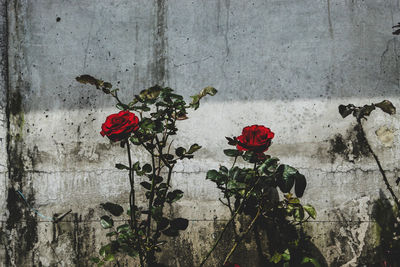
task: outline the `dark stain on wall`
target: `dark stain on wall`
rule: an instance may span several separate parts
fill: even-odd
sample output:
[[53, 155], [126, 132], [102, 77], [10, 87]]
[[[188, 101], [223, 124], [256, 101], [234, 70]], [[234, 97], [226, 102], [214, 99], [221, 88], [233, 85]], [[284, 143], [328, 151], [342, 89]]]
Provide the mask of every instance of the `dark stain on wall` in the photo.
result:
[[156, 12], [155, 31], [154, 35], [153, 52], [153, 60], [151, 72], [152, 82], [159, 85], [164, 86], [168, 78], [167, 65], [167, 38], [166, 34], [167, 22], [167, 1], [161, 0], [155, 0]]
[[[25, 145], [23, 140], [22, 131], [24, 124], [24, 115], [22, 91], [26, 89], [27, 84], [22, 81], [21, 72], [16, 66], [12, 72], [17, 75], [16, 83], [12, 89], [7, 79], [7, 105], [6, 109], [7, 125], [7, 144], [8, 166], [8, 185], [6, 205], [8, 212], [8, 216], [5, 227], [5, 231], [8, 238], [5, 245], [7, 253], [5, 261], [6, 266], [11, 266], [12, 262], [17, 266], [22, 266], [41, 265], [40, 260], [35, 258], [34, 248], [38, 240], [37, 229], [37, 218], [30, 210], [23, 199], [17, 192], [18, 189], [23, 193], [27, 201], [30, 205], [34, 205], [35, 200], [33, 188], [26, 171], [23, 149]], [[19, 38], [24, 31], [19, 25], [21, 19], [18, 13], [20, 7], [16, 0], [13, 5], [10, 3], [8, 11], [15, 13], [12, 16], [15, 20], [16, 29], [14, 38]], [[7, 68], [7, 76], [10, 75]], [[7, 65], [9, 64], [7, 58]]]
[[370, 153], [366, 144], [366, 141], [362, 133], [361, 127], [357, 124], [347, 131], [346, 135], [339, 134], [335, 135], [330, 141], [330, 147], [328, 153], [331, 159], [332, 164], [339, 155], [346, 160], [353, 163], [361, 158], [370, 156]]
[[83, 218], [82, 215], [74, 214], [74, 231], [73, 240], [75, 255], [74, 263], [78, 266], [86, 266], [90, 261], [89, 259], [97, 254], [94, 250], [96, 246], [95, 231], [95, 227], [91, 227], [91, 222], [94, 214], [94, 210], [90, 209], [88, 213]]

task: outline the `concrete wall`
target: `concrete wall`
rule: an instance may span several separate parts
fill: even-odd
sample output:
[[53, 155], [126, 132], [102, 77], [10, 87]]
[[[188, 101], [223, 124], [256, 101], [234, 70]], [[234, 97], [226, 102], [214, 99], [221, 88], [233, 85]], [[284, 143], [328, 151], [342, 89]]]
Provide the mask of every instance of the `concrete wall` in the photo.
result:
[[[141, 90], [157, 83], [174, 88], [187, 98], [210, 84], [220, 91], [215, 97], [206, 99], [197, 111], [189, 114], [190, 120], [180, 122], [181, 132], [175, 143], [186, 147], [194, 141], [204, 146], [194, 159], [177, 166], [173, 185], [185, 191], [185, 197], [173, 212], [191, 219], [189, 229], [183, 236], [171, 241], [170, 252], [161, 257], [172, 266], [194, 266], [207, 250], [227, 216], [226, 211], [217, 200], [219, 195], [213, 184], [205, 180], [205, 172], [222, 164], [230, 164], [221, 151], [227, 147], [224, 136], [239, 135], [242, 127], [253, 124], [265, 124], [277, 134], [269, 153], [298, 168], [307, 176], [308, 183], [303, 202], [313, 204], [318, 212], [317, 221], [310, 223], [308, 228], [315, 244], [330, 266], [354, 266], [368, 262], [376, 235], [370, 214], [374, 200], [387, 193], [373, 159], [365, 150], [354, 132], [354, 119], [342, 119], [337, 111], [338, 104], [346, 103], [363, 104], [388, 99], [400, 108], [398, 41], [391, 33], [391, 26], [400, 21], [399, 2], [395, 0], [210, 0], [199, 1], [171, 0], [167, 1], [131, 0], [106, 1], [96, 0], [3, 0], [0, 15], [1, 42], [0, 113], [0, 147], [4, 153], [0, 153], [0, 188], [2, 192], [0, 200], [2, 224], [0, 258], [3, 266], [86, 266], [105, 238], [97, 220], [102, 214], [99, 203], [109, 200], [128, 206], [127, 175], [114, 169], [114, 163], [126, 161], [124, 151], [99, 135], [100, 127], [106, 116], [116, 111], [113, 100], [93, 89], [79, 84], [73, 79], [80, 74], [90, 74], [120, 86], [123, 99], [129, 99]], [[369, 139], [382, 161], [392, 184], [399, 173], [399, 117], [375, 112], [365, 124]], [[48, 216], [72, 209], [73, 213], [57, 226], [32, 213], [14, 191], [21, 190], [32, 205]], [[245, 246], [234, 257], [242, 266], [253, 266], [256, 253], [252, 246]], [[387, 135], [394, 138], [393, 142], [382, 142], [376, 131], [383, 127], [388, 128]], [[209, 261], [212, 267], [224, 255], [221, 250]], [[137, 151], [134, 158], [143, 159], [144, 152]]]

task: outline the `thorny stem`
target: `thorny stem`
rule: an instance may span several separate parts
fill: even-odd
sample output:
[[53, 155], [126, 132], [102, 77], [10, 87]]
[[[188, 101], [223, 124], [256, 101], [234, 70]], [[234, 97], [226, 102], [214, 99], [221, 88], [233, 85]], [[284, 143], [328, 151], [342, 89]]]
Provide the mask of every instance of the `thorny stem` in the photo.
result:
[[199, 266], [200, 267], [202, 267], [208, 259], [217, 246], [221, 240], [223, 235], [227, 229], [230, 223], [232, 223], [235, 218], [236, 217], [253, 190], [254, 190], [256, 186], [260, 180], [261, 177], [259, 177], [253, 186], [245, 195], [245, 197], [229, 220], [226, 224], [221, 232], [218, 237], [216, 241], [211, 249], [203, 259]]
[[135, 196], [134, 181], [134, 173], [132, 167], [132, 161], [131, 157], [129, 140], [128, 139], [126, 143], [127, 145], [127, 149], [129, 165], [129, 171], [130, 191], [130, 199], [129, 197], [130, 203], [130, 226], [133, 231], [134, 231], [139, 242], [139, 247], [138, 251], [139, 253], [140, 264], [142, 267], [146, 266], [144, 264], [142, 246], [140, 239], [140, 237], [138, 234], [138, 230], [136, 216]]
[[244, 238], [247, 234], [252, 228], [254, 224], [258, 218], [261, 212], [261, 208], [258, 208], [257, 214], [255, 216], [245, 231], [240, 236], [235, 242], [232, 248], [226, 257], [224, 261], [224, 265], [227, 262], [232, 255], [233, 253], [236, 249], [238, 245]]
[[387, 188], [394, 200], [398, 208], [399, 206], [400, 208], [400, 203], [392, 188], [389, 183], [386, 175], [384, 170], [383, 169], [379, 159], [372, 149], [371, 145], [369, 143], [365, 133], [364, 129], [362, 125], [361, 118], [357, 118], [357, 123], [359, 124], [361, 131], [363, 137], [367, 146], [368, 150], [370, 151], [374, 158], [378, 166], [379, 170], [382, 175], [384, 182]]

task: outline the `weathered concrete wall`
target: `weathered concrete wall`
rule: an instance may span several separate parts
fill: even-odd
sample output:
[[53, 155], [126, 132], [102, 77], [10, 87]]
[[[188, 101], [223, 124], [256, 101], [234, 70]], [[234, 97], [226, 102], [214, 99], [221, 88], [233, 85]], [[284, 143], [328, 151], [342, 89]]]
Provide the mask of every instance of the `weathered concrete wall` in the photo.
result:
[[[0, 218], [0, 242], [1, 244], [5, 243], [7, 239], [3, 231], [5, 225], [5, 221], [7, 217], [6, 200], [7, 194], [8, 174], [7, 161], [8, 157], [6, 152], [7, 148], [7, 131], [8, 127], [7, 122], [7, 87], [8, 75], [7, 48], [7, 18], [6, 5], [5, 1], [0, 1], [0, 72], [0, 141], [0, 158], [0, 211], [1, 209]], [[5, 260], [6, 254], [6, 250], [4, 246], [0, 246], [0, 258]]]
[[[6, 193], [0, 198], [3, 240], [6, 255], [0, 250], [3, 266], [87, 266], [89, 258], [95, 254], [103, 239], [98, 223], [101, 212], [98, 204], [107, 200], [127, 205], [127, 179], [125, 173], [114, 170], [114, 162], [125, 162], [124, 150], [99, 135], [100, 126], [109, 113], [115, 112], [112, 100], [96, 91], [75, 82], [75, 76], [87, 73], [119, 85], [124, 99], [156, 83], [172, 87], [188, 98], [202, 88], [211, 84], [219, 90], [219, 94], [204, 101], [199, 110], [190, 114], [190, 120], [179, 123], [182, 130], [176, 144], [187, 146], [194, 141], [204, 146], [196, 158], [176, 167], [174, 186], [185, 191], [185, 197], [174, 212], [191, 219], [190, 227], [183, 237], [172, 241], [171, 249], [176, 258], [162, 257], [173, 266], [194, 266], [210, 246], [214, 232], [219, 230], [226, 216], [225, 209], [218, 203], [218, 193], [213, 184], [205, 180], [205, 171], [227, 161], [222, 152], [226, 146], [224, 136], [239, 135], [242, 127], [256, 123], [269, 126], [276, 134], [270, 153], [281, 158], [283, 162], [299, 167], [309, 180], [303, 202], [315, 205], [319, 218], [308, 226], [315, 244], [331, 266], [354, 266], [367, 262], [374, 237], [374, 224], [371, 220], [371, 208], [381, 189], [386, 192], [373, 158], [368, 155], [354, 132], [354, 119], [341, 119], [336, 107], [343, 103], [363, 104], [388, 99], [400, 108], [398, 41], [391, 33], [391, 26], [400, 21], [399, 2], [394, 0], [256, 0], [252, 1], [230, 0], [189, 1], [181, 0], [160, 1], [138, 0], [101, 1], [97, 0], [20, 0], [8, 2], [7, 10], [2, 8], [0, 24], [4, 26], [8, 17], [8, 65], [5, 60], [6, 54], [2, 52], [0, 86], [6, 88], [8, 69], [9, 87], [0, 94], [0, 145], [5, 152], [7, 131], [10, 138], [7, 152], [0, 155], [0, 189]], [[399, 172], [399, 115], [390, 116], [376, 112], [366, 123], [369, 137], [393, 183]], [[74, 212], [57, 226], [30, 212], [14, 191], [21, 190], [31, 204], [47, 215], [64, 212], [71, 208]], [[236, 259], [242, 266], [252, 266], [256, 253], [250, 246], [237, 254]], [[388, 127], [395, 141], [383, 144], [375, 132], [382, 127]], [[218, 256], [217, 252], [209, 266], [214, 266]], [[138, 151], [135, 158], [143, 159], [143, 152]], [[6, 48], [6, 42], [1, 42], [1, 52]], [[9, 105], [7, 120], [5, 102]], [[7, 156], [11, 164], [7, 170]]]

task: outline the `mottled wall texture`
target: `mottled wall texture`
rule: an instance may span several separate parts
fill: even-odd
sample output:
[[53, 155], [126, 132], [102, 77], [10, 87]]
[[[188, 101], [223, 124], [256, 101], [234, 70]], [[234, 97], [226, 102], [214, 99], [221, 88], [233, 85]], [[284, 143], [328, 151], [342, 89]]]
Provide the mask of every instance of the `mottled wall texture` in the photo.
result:
[[[309, 181], [302, 201], [316, 206], [318, 218], [306, 226], [318, 251], [330, 266], [355, 266], [367, 264], [379, 233], [371, 213], [374, 201], [388, 195], [374, 160], [359, 140], [353, 118], [342, 119], [337, 110], [338, 105], [344, 103], [364, 104], [388, 99], [400, 108], [399, 53], [399, 39], [391, 34], [391, 27], [400, 20], [400, 9], [398, 0], [138, 0], [0, 0], [0, 190], [1, 223], [0, 234], [0, 266], [90, 266], [90, 259], [105, 240], [98, 221], [103, 212], [98, 205], [107, 200], [127, 206], [128, 182], [125, 171], [116, 171], [113, 164], [126, 161], [123, 149], [99, 135], [100, 127], [106, 116], [116, 110], [112, 99], [89, 87], [78, 84], [74, 79], [78, 75], [89, 74], [118, 85], [122, 92], [121, 97], [128, 100], [143, 89], [158, 84], [172, 87], [187, 98], [207, 86], [212, 85], [220, 91], [215, 97], [206, 99], [198, 110], [189, 114], [190, 119], [179, 123], [181, 132], [174, 144], [186, 146], [196, 142], [203, 146], [195, 159], [185, 161], [176, 168], [174, 186], [184, 191], [186, 195], [171, 212], [191, 219], [188, 231], [178, 238], [171, 240], [169, 250], [160, 257], [172, 266], [184, 267], [196, 265], [215, 239], [227, 217], [227, 211], [218, 201], [219, 194], [213, 183], [205, 180], [206, 170], [230, 163], [221, 150], [227, 147], [224, 136], [239, 135], [242, 127], [253, 124], [265, 124], [277, 134], [269, 151], [286, 163], [298, 167]], [[368, 137], [398, 193], [395, 181], [400, 174], [400, 117], [376, 112], [365, 123]], [[57, 225], [31, 212], [15, 191], [21, 190], [30, 204], [48, 217], [72, 209], [72, 213]], [[242, 266], [253, 266], [257, 256], [254, 246], [246, 243], [233, 257]], [[214, 267], [223, 254], [221, 248], [212, 257], [208, 265]], [[143, 159], [144, 151], [135, 151], [135, 159]]]

